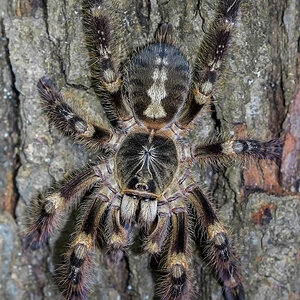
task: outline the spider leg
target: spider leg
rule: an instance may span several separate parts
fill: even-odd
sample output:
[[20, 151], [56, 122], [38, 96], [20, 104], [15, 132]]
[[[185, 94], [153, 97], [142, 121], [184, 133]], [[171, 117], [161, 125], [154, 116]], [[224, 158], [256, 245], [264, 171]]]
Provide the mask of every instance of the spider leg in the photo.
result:
[[106, 172], [104, 163], [101, 165], [97, 165], [91, 168], [84, 170], [60, 187], [57, 192], [50, 194], [43, 199], [39, 198], [35, 199], [32, 204], [28, 209], [27, 214], [27, 224], [28, 231], [26, 235], [25, 246], [26, 248], [37, 249], [44, 243], [58, 226], [62, 217], [62, 213], [66, 207], [70, 207], [77, 202], [85, 191], [97, 183], [103, 182], [106, 178], [102, 175]]
[[97, 237], [97, 228], [102, 217], [109, 204], [110, 200], [99, 188], [93, 194], [91, 200], [88, 204], [88, 206], [83, 208], [84, 210], [83, 220], [74, 238], [66, 255], [64, 264], [58, 272], [62, 279], [61, 282], [61, 286], [63, 294], [67, 299], [87, 299], [89, 279], [91, 275], [92, 263], [92, 255], [94, 250], [96, 237]]
[[140, 205], [139, 218], [139, 223], [143, 226], [148, 230], [150, 226], [153, 222], [156, 217], [157, 213], [157, 200], [151, 199], [142, 199], [134, 198], [125, 194], [121, 197], [115, 197], [110, 208], [108, 219], [108, 243], [113, 250], [119, 250], [125, 247], [128, 243], [129, 235], [132, 223], [135, 221], [138, 205]]
[[224, 295], [227, 300], [245, 300], [243, 286], [241, 282], [242, 278], [240, 270], [239, 271], [238, 261], [236, 257], [232, 246], [232, 242], [224, 226], [220, 220], [210, 200], [203, 192], [197, 184], [190, 184], [184, 191], [192, 203], [198, 218], [201, 222], [201, 226], [205, 232], [208, 238], [207, 253], [209, 261], [216, 275], [224, 287]]
[[279, 160], [282, 150], [282, 142], [278, 139], [274, 139], [267, 141], [260, 141], [249, 139], [230, 139], [228, 140], [220, 140], [206, 144], [202, 145], [198, 145], [194, 148], [193, 153], [194, 157], [198, 159], [200, 163], [208, 163], [214, 165], [223, 165], [235, 160], [240, 159], [241, 161], [253, 158], [256, 159], [260, 159]]
[[70, 106], [65, 103], [61, 94], [50, 78], [45, 76], [40, 79], [37, 86], [45, 108], [45, 110], [49, 117], [51, 122], [53, 122], [58, 129], [64, 134], [71, 137], [76, 140], [82, 142], [88, 146], [93, 147], [101, 147], [111, 140], [112, 134], [109, 130], [92, 124], [86, 121], [76, 114], [73, 111]]
[[231, 288], [225, 286], [224, 288], [223, 295], [225, 300], [243, 300], [247, 299], [245, 297], [244, 289], [242, 283], [241, 283], [236, 286], [237, 287]]
[[92, 80], [95, 90], [101, 101], [107, 117], [114, 130], [122, 130], [122, 120], [126, 120], [130, 118], [130, 114], [121, 92], [122, 82], [121, 76], [119, 70], [119, 57], [116, 43], [117, 35], [113, 30], [114, 25], [112, 21], [112, 16], [105, 10], [102, 0], [86, 0], [84, 10], [85, 15], [84, 19], [85, 23], [85, 30], [88, 48], [89, 49], [91, 64]]
[[215, 83], [220, 74], [224, 57], [227, 50], [241, 0], [221, 0], [218, 7], [217, 15], [209, 29], [208, 33], [206, 33], [200, 47], [195, 69], [191, 94], [182, 111], [182, 113], [177, 122], [177, 125], [182, 128], [186, 128], [204, 106], [210, 103], [210, 101]]
[[168, 257], [166, 262], [167, 274], [162, 284], [163, 295], [163, 299], [187, 299], [189, 298], [188, 294], [190, 290], [190, 283], [191, 271], [189, 263], [188, 251], [190, 238], [188, 230], [188, 215], [184, 197], [180, 194], [168, 198], [169, 203], [171, 210], [171, 222], [172, 226], [171, 233], [171, 240], [170, 240]]

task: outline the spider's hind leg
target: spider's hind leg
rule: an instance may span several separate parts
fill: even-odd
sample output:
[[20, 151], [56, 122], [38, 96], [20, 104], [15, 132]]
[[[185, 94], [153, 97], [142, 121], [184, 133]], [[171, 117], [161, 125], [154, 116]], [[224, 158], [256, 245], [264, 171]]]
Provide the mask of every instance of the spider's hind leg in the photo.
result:
[[86, 0], [84, 3], [84, 13], [85, 33], [90, 56], [92, 80], [96, 93], [100, 98], [106, 115], [112, 127], [117, 131], [122, 130], [122, 120], [126, 120], [131, 117], [129, 111], [122, 94], [122, 80], [119, 68], [120, 63], [119, 54], [118, 35], [116, 26], [113, 22], [111, 14], [106, 10], [102, 0]]
[[190, 97], [184, 107], [181, 115], [178, 120], [177, 125], [182, 128], [186, 128], [204, 106], [209, 104], [210, 102], [215, 84], [221, 72], [224, 59], [230, 40], [233, 28], [236, 20], [237, 14], [241, 0], [220, 0], [218, 6], [217, 15], [210, 27], [208, 33], [206, 33], [199, 49], [199, 53], [196, 62], [196, 67], [194, 73], [193, 84]]

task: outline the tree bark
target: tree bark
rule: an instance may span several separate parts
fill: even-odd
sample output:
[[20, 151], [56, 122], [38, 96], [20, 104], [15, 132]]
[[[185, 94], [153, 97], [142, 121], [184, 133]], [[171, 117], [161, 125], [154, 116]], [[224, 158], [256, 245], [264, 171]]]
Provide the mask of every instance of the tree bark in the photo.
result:
[[[210, 137], [218, 130], [227, 135], [249, 136], [260, 140], [280, 136], [285, 141], [281, 168], [268, 162], [229, 167], [217, 173], [210, 168], [204, 170], [194, 167], [194, 177], [208, 186], [212, 191], [225, 222], [231, 230], [240, 256], [247, 299], [300, 299], [299, 245], [300, 143], [300, 98], [299, 79], [300, 3], [296, 0], [250, 0], [242, 3], [235, 31], [231, 42], [223, 76], [219, 81], [214, 95], [215, 111], [203, 111], [193, 127], [190, 137], [193, 142]], [[39, 78], [46, 74], [51, 75], [61, 88], [68, 102], [85, 113], [103, 118], [102, 108], [91, 87], [88, 57], [82, 26], [81, 0], [0, 0], [0, 27], [1, 31], [0, 52], [0, 100], [1, 158], [0, 179], [0, 299], [58, 299], [59, 292], [53, 275], [72, 229], [74, 216], [67, 221], [62, 233], [56, 233], [45, 248], [34, 252], [22, 250], [22, 217], [25, 207], [37, 193], [46, 191], [53, 184], [87, 163], [89, 158], [81, 147], [63, 137], [51, 126], [43, 113], [36, 85]], [[176, 43], [188, 58], [193, 66], [204, 33], [213, 17], [215, 4], [219, 1], [199, 0], [172, 1], [168, 0], [121, 0], [110, 8], [123, 30], [124, 56], [151, 39], [159, 23], [167, 20], [174, 25]], [[121, 255], [117, 264], [103, 251], [97, 250], [95, 256], [95, 279], [89, 299], [153, 299], [155, 292], [156, 272], [151, 271], [148, 256], [136, 248]], [[195, 299], [222, 299], [222, 289], [209, 273], [209, 269], [201, 260], [201, 251], [196, 240], [193, 253]]]

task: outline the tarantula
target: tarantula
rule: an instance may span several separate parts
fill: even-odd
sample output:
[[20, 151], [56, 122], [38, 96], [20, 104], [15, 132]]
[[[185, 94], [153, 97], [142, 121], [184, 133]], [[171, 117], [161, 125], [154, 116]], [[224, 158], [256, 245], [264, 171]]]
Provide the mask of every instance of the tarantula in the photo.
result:
[[194, 213], [207, 240], [206, 249], [214, 273], [223, 286], [225, 299], [244, 300], [244, 294], [241, 275], [230, 237], [218, 216], [211, 201], [199, 184], [193, 180], [190, 170], [193, 165], [199, 162], [223, 164], [228, 161], [248, 158], [273, 159], [280, 157], [281, 145], [277, 139], [264, 142], [247, 139], [226, 139], [218, 138], [208, 143], [193, 146], [182, 136], [202, 108], [210, 104], [214, 86], [219, 75], [240, 5], [240, 0], [221, 0], [218, 6], [217, 16], [199, 48], [199, 55], [194, 71], [185, 56], [174, 44], [172, 36], [173, 26], [169, 23], [162, 23], [158, 28], [153, 41], [133, 54], [121, 73], [120, 63], [114, 40], [114, 33], [110, 15], [103, 7], [102, 0], [88, 0], [84, 8], [86, 24], [85, 29], [92, 62], [91, 66], [95, 90], [100, 98], [111, 128], [94, 124], [78, 115], [65, 102], [60, 92], [49, 77], [42, 77], [38, 83], [38, 90], [49, 118], [64, 134], [95, 149], [99, 155], [99, 162], [81, 171], [55, 191], [37, 199], [30, 205], [29, 222], [26, 243], [32, 249], [39, 248], [57, 228], [63, 212], [89, 192], [81, 222], [67, 251], [62, 284], [63, 295], [68, 299], [86, 299], [88, 292], [88, 282], [87, 275], [92, 267], [92, 255], [100, 225], [105, 223], [105, 239], [110, 250], [122, 250], [132, 241], [132, 228], [136, 222], [147, 234], [143, 246], [144, 250], [151, 254], [166, 253], [165, 276], [162, 283], [162, 299], [187, 299], [191, 297], [191, 286], [192, 268], [188, 251], [194, 224], [190, 219], [190, 214]]

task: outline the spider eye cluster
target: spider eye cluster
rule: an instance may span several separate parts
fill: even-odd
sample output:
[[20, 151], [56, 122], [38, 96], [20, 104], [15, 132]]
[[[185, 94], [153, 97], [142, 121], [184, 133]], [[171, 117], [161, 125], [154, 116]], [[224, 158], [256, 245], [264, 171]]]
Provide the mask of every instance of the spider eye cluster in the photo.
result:
[[136, 184], [135, 187], [137, 190], [148, 191], [149, 189], [149, 187], [146, 183], [140, 182]]

